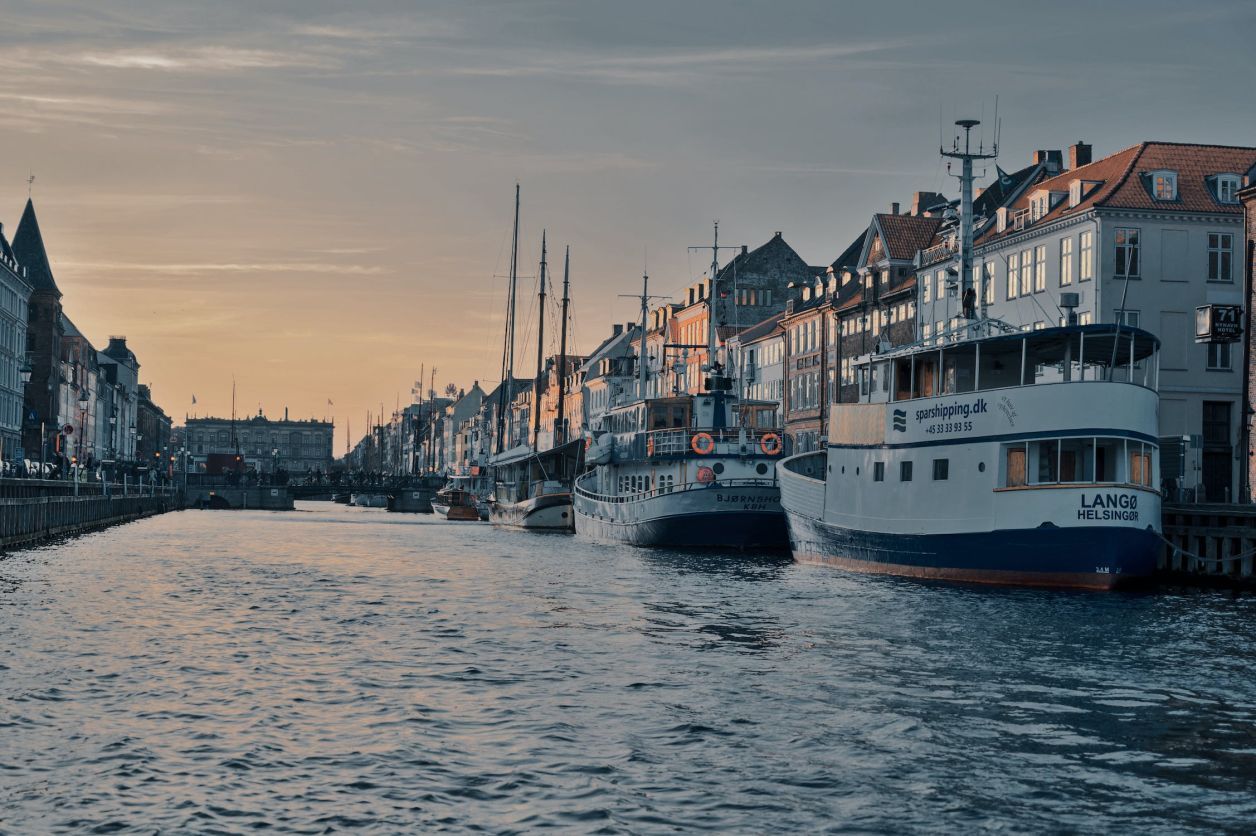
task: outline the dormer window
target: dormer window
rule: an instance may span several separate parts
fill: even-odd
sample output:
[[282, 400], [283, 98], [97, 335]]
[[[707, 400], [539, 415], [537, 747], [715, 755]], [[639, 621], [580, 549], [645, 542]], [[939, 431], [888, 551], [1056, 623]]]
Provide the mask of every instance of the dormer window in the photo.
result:
[[1241, 177], [1236, 174], [1220, 174], [1215, 177], [1215, 194], [1218, 202], [1224, 204], [1238, 204], [1237, 192], [1241, 189]]
[[1038, 191], [1031, 196], [1030, 203], [1030, 217], [1031, 221], [1037, 221], [1047, 214], [1050, 210], [1050, 197], [1049, 192], [1043, 191]]
[[1078, 180], [1072, 180], [1069, 185], [1069, 207], [1072, 208], [1080, 204], [1083, 192], [1082, 181]]
[[1152, 171], [1149, 176], [1153, 196], [1156, 200], [1169, 201], [1176, 200], [1178, 196], [1177, 181], [1177, 172], [1169, 170]]

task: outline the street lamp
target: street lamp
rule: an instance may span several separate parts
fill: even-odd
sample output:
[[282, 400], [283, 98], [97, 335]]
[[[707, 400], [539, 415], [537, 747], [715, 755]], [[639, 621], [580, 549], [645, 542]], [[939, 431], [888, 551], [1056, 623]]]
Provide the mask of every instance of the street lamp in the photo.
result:
[[20, 379], [23, 385], [29, 384], [33, 373], [33, 369], [28, 358], [23, 363], [19, 370]]

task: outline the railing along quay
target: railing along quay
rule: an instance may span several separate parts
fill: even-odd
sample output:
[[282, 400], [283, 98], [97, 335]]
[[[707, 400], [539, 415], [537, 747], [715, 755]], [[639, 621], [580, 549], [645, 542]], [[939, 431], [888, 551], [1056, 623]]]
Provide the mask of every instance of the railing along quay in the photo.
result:
[[72, 481], [5, 479], [0, 481], [0, 550], [35, 544], [45, 540], [89, 531], [180, 508], [178, 493], [174, 488], [148, 485], [81, 483], [76, 487]]
[[1165, 503], [1162, 508], [1163, 536], [1167, 542], [1158, 567], [1163, 574], [1191, 580], [1214, 580], [1256, 586], [1256, 505]]

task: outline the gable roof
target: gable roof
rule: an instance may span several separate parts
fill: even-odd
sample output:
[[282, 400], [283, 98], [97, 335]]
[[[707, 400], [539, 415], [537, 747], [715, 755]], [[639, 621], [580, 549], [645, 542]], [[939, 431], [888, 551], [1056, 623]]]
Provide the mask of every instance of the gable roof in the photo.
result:
[[[1096, 183], [1075, 207], [1069, 207], [1067, 199], [1061, 201], [1032, 225], [1077, 215], [1096, 207], [1106, 207], [1155, 211], [1202, 212], [1213, 214], [1239, 214], [1242, 208], [1237, 204], [1224, 204], [1217, 201], [1208, 177], [1223, 173], [1241, 174], [1256, 165], [1256, 148], [1160, 142], [1143, 142], [1086, 165], [1044, 180], [1024, 192], [1009, 208], [1014, 211], [1029, 207], [1031, 193], [1038, 191], [1068, 192], [1072, 181], [1081, 180]], [[1154, 199], [1146, 178], [1151, 172], [1165, 169], [1177, 172], [1177, 199], [1169, 201]], [[1001, 237], [993, 225], [980, 238], [986, 240]], [[1002, 236], [1021, 232], [1009, 226]]]
[[755, 249], [739, 253], [719, 270], [718, 276], [721, 281], [726, 278], [731, 280], [735, 272], [753, 272], [772, 255], [783, 251], [787, 253], [787, 257], [793, 257], [804, 271], [808, 268], [805, 262], [790, 245], [784, 241], [782, 233], [778, 231], [767, 242]]
[[912, 261], [919, 250], [928, 246], [941, 222], [942, 218], [914, 215], [875, 214], [874, 223], [879, 231], [884, 249], [891, 260]]
[[781, 331], [781, 320], [785, 316], [784, 312], [779, 312], [743, 330], [738, 336], [738, 341], [743, 345], [772, 336]]
[[13, 241], [13, 251], [20, 265], [27, 270], [27, 279], [36, 289], [49, 290], [60, 294], [51, 270], [32, 200], [28, 199]]

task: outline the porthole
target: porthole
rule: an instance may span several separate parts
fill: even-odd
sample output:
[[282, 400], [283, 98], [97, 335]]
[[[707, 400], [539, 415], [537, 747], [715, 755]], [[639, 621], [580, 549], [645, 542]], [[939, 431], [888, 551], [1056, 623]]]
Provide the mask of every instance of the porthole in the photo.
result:
[[842, 465], [840, 473], [844, 475], [845, 471], [845, 466], [843, 466]]
[[756, 472], [761, 475], [766, 474], [768, 469], [766, 464], [760, 462], [756, 467]]
[[855, 474], [856, 476], [860, 475], [860, 468], [858, 467], [856, 467]]
[[984, 462], [979, 462], [978, 467], [979, 472], [984, 472], [985, 470], [985, 466]]
[[717, 462], [713, 464], [712, 469], [717, 475], [724, 473], [725, 467], [722, 462]]

